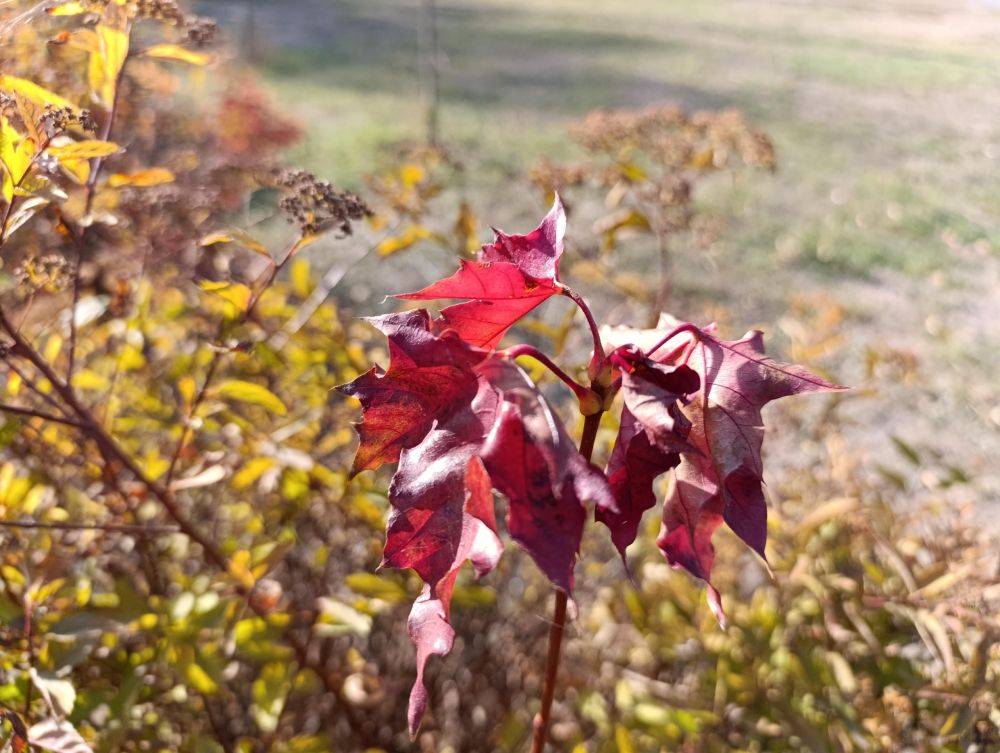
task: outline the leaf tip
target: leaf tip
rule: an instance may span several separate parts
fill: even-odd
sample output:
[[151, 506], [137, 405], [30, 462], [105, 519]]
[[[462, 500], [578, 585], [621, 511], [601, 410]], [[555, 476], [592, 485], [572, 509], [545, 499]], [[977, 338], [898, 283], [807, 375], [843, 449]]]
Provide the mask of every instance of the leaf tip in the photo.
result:
[[717, 589], [709, 583], [707, 586], [707, 599], [709, 607], [718, 622], [721, 629], [725, 630], [728, 626], [728, 621], [724, 611], [720, 594]]

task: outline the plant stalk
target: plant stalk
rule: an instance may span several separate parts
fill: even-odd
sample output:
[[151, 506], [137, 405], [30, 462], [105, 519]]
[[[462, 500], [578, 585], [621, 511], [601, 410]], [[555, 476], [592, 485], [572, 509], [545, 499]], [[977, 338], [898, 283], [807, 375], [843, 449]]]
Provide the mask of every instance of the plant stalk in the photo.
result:
[[[562, 641], [565, 629], [568, 599], [568, 594], [560, 589], [555, 589], [555, 603], [552, 624], [550, 629], [541, 707], [533, 722], [531, 753], [543, 753], [547, 739], [560, 659]], [[581, 453], [588, 461], [591, 459], [602, 414], [598, 413], [586, 417], [579, 447]]]

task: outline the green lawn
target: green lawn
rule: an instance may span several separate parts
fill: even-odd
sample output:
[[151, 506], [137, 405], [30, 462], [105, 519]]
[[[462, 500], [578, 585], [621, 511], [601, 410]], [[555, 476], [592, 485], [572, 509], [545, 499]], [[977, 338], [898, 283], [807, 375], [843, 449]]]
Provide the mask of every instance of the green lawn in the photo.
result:
[[[636, 107], [676, 100], [691, 108], [741, 107], [776, 143], [780, 169], [772, 175], [719, 176], [699, 188], [700, 208], [723, 221], [713, 248], [689, 253], [674, 282], [679, 305], [689, 317], [707, 315], [717, 304], [733, 312], [733, 327], [764, 323], [779, 351], [790, 300], [832, 300], [846, 308], [842, 349], [831, 366], [842, 382], [863, 387], [845, 410], [858, 429], [850, 441], [882, 466], [909, 472], [892, 448], [893, 435], [962, 467], [976, 480], [978, 499], [1000, 499], [1000, 385], [1000, 129], [1000, 8], [973, 2], [778, 2], [774, 0], [600, 3], [587, 0], [439, 0], [444, 142], [467, 167], [463, 187], [482, 222], [517, 230], [537, 217], [542, 203], [537, 191], [525, 190], [524, 172], [542, 154], [557, 159], [574, 154], [566, 126], [594, 108]], [[417, 48], [418, 3], [414, 0], [297, 0], [293, 3], [258, 0], [256, 20], [262, 42], [256, 62], [278, 104], [306, 127], [306, 139], [295, 161], [348, 186], [360, 185], [387, 143], [424, 135]], [[367, 314], [377, 310], [386, 275], [421, 283], [452, 268], [444, 253], [415, 248], [383, 268], [370, 263], [352, 270], [343, 287]], [[892, 371], [866, 372], [871, 352], [918, 363], [918, 382], [901, 382]], [[638, 270], [645, 250], [640, 244], [626, 256]], [[228, 26], [238, 34], [243, 21], [230, 11]]]
[[[675, 99], [692, 108], [741, 107], [776, 140], [780, 164], [778, 176], [724, 186], [702, 196], [707, 207], [738, 220], [725, 241], [762, 265], [779, 260], [837, 273], [866, 274], [881, 266], [916, 276], [948, 265], [942, 234], [996, 248], [1000, 237], [997, 203], [1000, 186], [1000, 13], [946, 3], [663, 2], [656, 0], [616, 3], [473, 0], [439, 4], [444, 139], [468, 166], [483, 209], [496, 203], [512, 214], [535, 209], [502, 194], [509, 179], [542, 155], [571, 155], [565, 125], [596, 107], [633, 107]], [[422, 109], [417, 61], [418, 3], [381, 0], [350, 2], [299, 0], [295, 4], [260, 2], [257, 19], [263, 36], [280, 26], [262, 47], [260, 66], [277, 97], [309, 130], [298, 160], [346, 184], [356, 183], [386, 142], [422, 135]]]

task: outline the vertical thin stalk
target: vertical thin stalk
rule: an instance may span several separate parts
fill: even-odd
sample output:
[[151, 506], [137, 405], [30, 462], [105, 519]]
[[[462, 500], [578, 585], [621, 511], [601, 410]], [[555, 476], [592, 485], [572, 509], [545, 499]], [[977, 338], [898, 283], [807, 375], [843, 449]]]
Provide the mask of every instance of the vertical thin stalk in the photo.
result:
[[419, 34], [421, 65], [420, 65], [425, 111], [426, 140], [429, 146], [436, 147], [439, 141], [440, 76], [436, 0], [423, 0]]
[[[566, 622], [568, 596], [565, 591], [556, 588], [553, 618], [549, 636], [548, 650], [541, 703], [541, 707], [533, 722], [531, 753], [543, 753], [547, 741], [561, 652], [561, 648]], [[580, 452], [589, 461], [593, 453], [596, 437], [602, 414], [598, 413], [586, 417], [580, 443]]]

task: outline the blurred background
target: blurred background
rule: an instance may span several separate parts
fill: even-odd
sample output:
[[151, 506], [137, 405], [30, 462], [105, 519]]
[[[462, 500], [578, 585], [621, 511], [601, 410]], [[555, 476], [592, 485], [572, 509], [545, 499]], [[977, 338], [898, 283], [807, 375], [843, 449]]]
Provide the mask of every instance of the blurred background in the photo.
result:
[[[259, 74], [277, 109], [304, 130], [292, 160], [340, 184], [361, 189], [378, 163], [395, 159], [399, 144], [437, 143], [460, 169], [445, 191], [468, 203], [479, 222], [477, 241], [488, 240], [487, 226], [526, 231], [547, 205], [544, 188], [562, 188], [573, 210], [571, 242], [585, 244], [606, 196], [578, 191], [553, 176], [532, 193], [526, 180], [554, 163], [576, 167], [592, 157], [571, 130], [594, 110], [635, 110], [675, 103], [689, 113], [737, 108], [775, 145], [775, 171], [724, 170], [701, 178], [691, 202], [702, 221], [695, 234], [671, 239], [683, 261], [673, 268], [676, 311], [690, 311], [689, 298], [730, 311], [734, 336], [754, 325], [787, 337], [776, 324], [794, 305], [830, 305], [843, 317], [830, 331], [841, 340], [838, 379], [858, 385], [866, 350], [921, 363], [920, 384], [886, 379], [877, 402], [866, 404], [852, 443], [888, 471], [905, 473], [907, 461], [892, 440], [932, 450], [976, 479], [989, 519], [998, 516], [1000, 424], [997, 372], [1000, 317], [998, 265], [1000, 172], [1000, 15], [990, 2], [947, 3], [649, 2], [628, 3], [532, 2], [227, 2], [202, 2], [204, 11], [220, 18], [246, 64]], [[342, 284], [344, 294], [367, 311], [381, 311], [385, 277], [373, 270], [411, 271], [413, 285], [451, 269], [452, 254], [431, 239], [416, 239], [405, 259], [361, 263]], [[643, 275], [642, 255], [656, 259], [656, 239], [638, 237], [628, 247], [633, 260], [615, 271]], [[628, 319], [627, 305], [601, 311], [608, 318]]]
[[[718, 532], [718, 577], [732, 625], [717, 627], [697, 583], [668, 567], [654, 545], [659, 515], [650, 513], [630, 554], [631, 583], [603, 531], [589, 530], [577, 572], [579, 614], [570, 629], [554, 714], [552, 750], [579, 753], [686, 751], [879, 751], [987, 753], [1000, 750], [1000, 149], [1000, 6], [987, 0], [882, 2], [485, 0], [200, 0], [192, 9], [220, 23], [210, 63], [132, 73], [154, 93], [124, 116], [140, 128], [135, 150], [177, 174], [177, 192], [144, 204], [127, 193], [107, 206], [135, 233], [153, 207], [184, 219], [126, 244], [110, 230], [93, 249], [85, 292], [107, 306], [81, 334], [81, 364], [106, 381], [92, 389], [135, 451], [160, 463], [154, 430], [175, 441], [164, 406], [180, 376], [205, 372], [216, 317], [232, 315], [191, 295], [192, 281], [253, 278], [253, 255], [197, 252], [197, 238], [224, 225], [238, 226], [270, 249], [285, 245], [290, 231], [274, 207], [277, 187], [253, 182], [276, 164], [297, 166], [359, 195], [374, 211], [345, 238], [334, 232], [312, 242], [280, 276], [253, 325], [270, 332], [252, 356], [237, 352], [224, 375], [263, 382], [291, 411], [288, 419], [214, 406], [180, 462], [191, 476], [220, 465], [225, 479], [216, 491], [193, 489], [189, 509], [272, 583], [292, 628], [306, 631], [341, 690], [326, 694], [277, 646], [277, 625], [242, 613], [222, 573], [205, 574], [186, 544], [171, 540], [142, 555], [162, 568], [165, 587], [126, 586], [156, 580], [117, 536], [95, 533], [84, 564], [52, 566], [63, 581], [49, 596], [47, 624], [70, 648], [32, 649], [48, 670], [74, 682], [78, 699], [70, 717], [96, 750], [477, 752], [525, 750], [540, 687], [550, 604], [549, 587], [525, 555], [510, 546], [498, 571], [482, 581], [460, 580], [452, 616], [458, 635], [452, 655], [429, 664], [430, 712], [415, 742], [405, 736], [405, 706], [414, 666], [404, 621], [420, 583], [410, 573], [376, 572], [387, 505], [384, 474], [348, 479], [355, 408], [327, 392], [386, 354], [358, 317], [394, 310], [384, 296], [438, 279], [492, 238], [490, 226], [526, 233], [560, 192], [570, 215], [563, 275], [591, 301], [600, 321], [648, 325], [662, 310], [702, 325], [714, 321], [728, 340], [758, 326], [775, 358], [804, 364], [853, 391], [768, 407], [765, 449], [772, 575], [730, 535]], [[57, 495], [29, 505], [31, 489], [69, 486], [30, 437], [5, 441], [0, 488], [8, 518], [37, 510], [101, 511]], [[555, 300], [515, 332], [569, 367], [585, 366], [589, 336], [570, 308]], [[81, 541], [11, 532], [6, 566], [29, 569], [28, 546], [44, 546], [65, 563]], [[249, 179], [201, 198], [221, 180], [174, 144], [191, 136]], [[11, 54], [39, 41], [6, 48], [4, 62], [23, 77], [52, 64]], [[148, 347], [142, 367], [122, 366], [129, 331], [139, 331]], [[24, 320], [46, 335], [55, 315], [37, 302]], [[535, 373], [573, 428], [572, 407], [557, 385]], [[118, 598], [78, 603], [80, 578]], [[20, 232], [18, 253], [28, 259], [49, 236]], [[24, 629], [23, 603], [9, 594], [4, 623]], [[5, 699], [25, 700], [12, 653]], [[603, 426], [596, 460], [605, 461], [616, 426]], [[129, 293], [120, 311], [108, 305], [118, 284]], [[118, 635], [104, 653], [80, 644]]]

